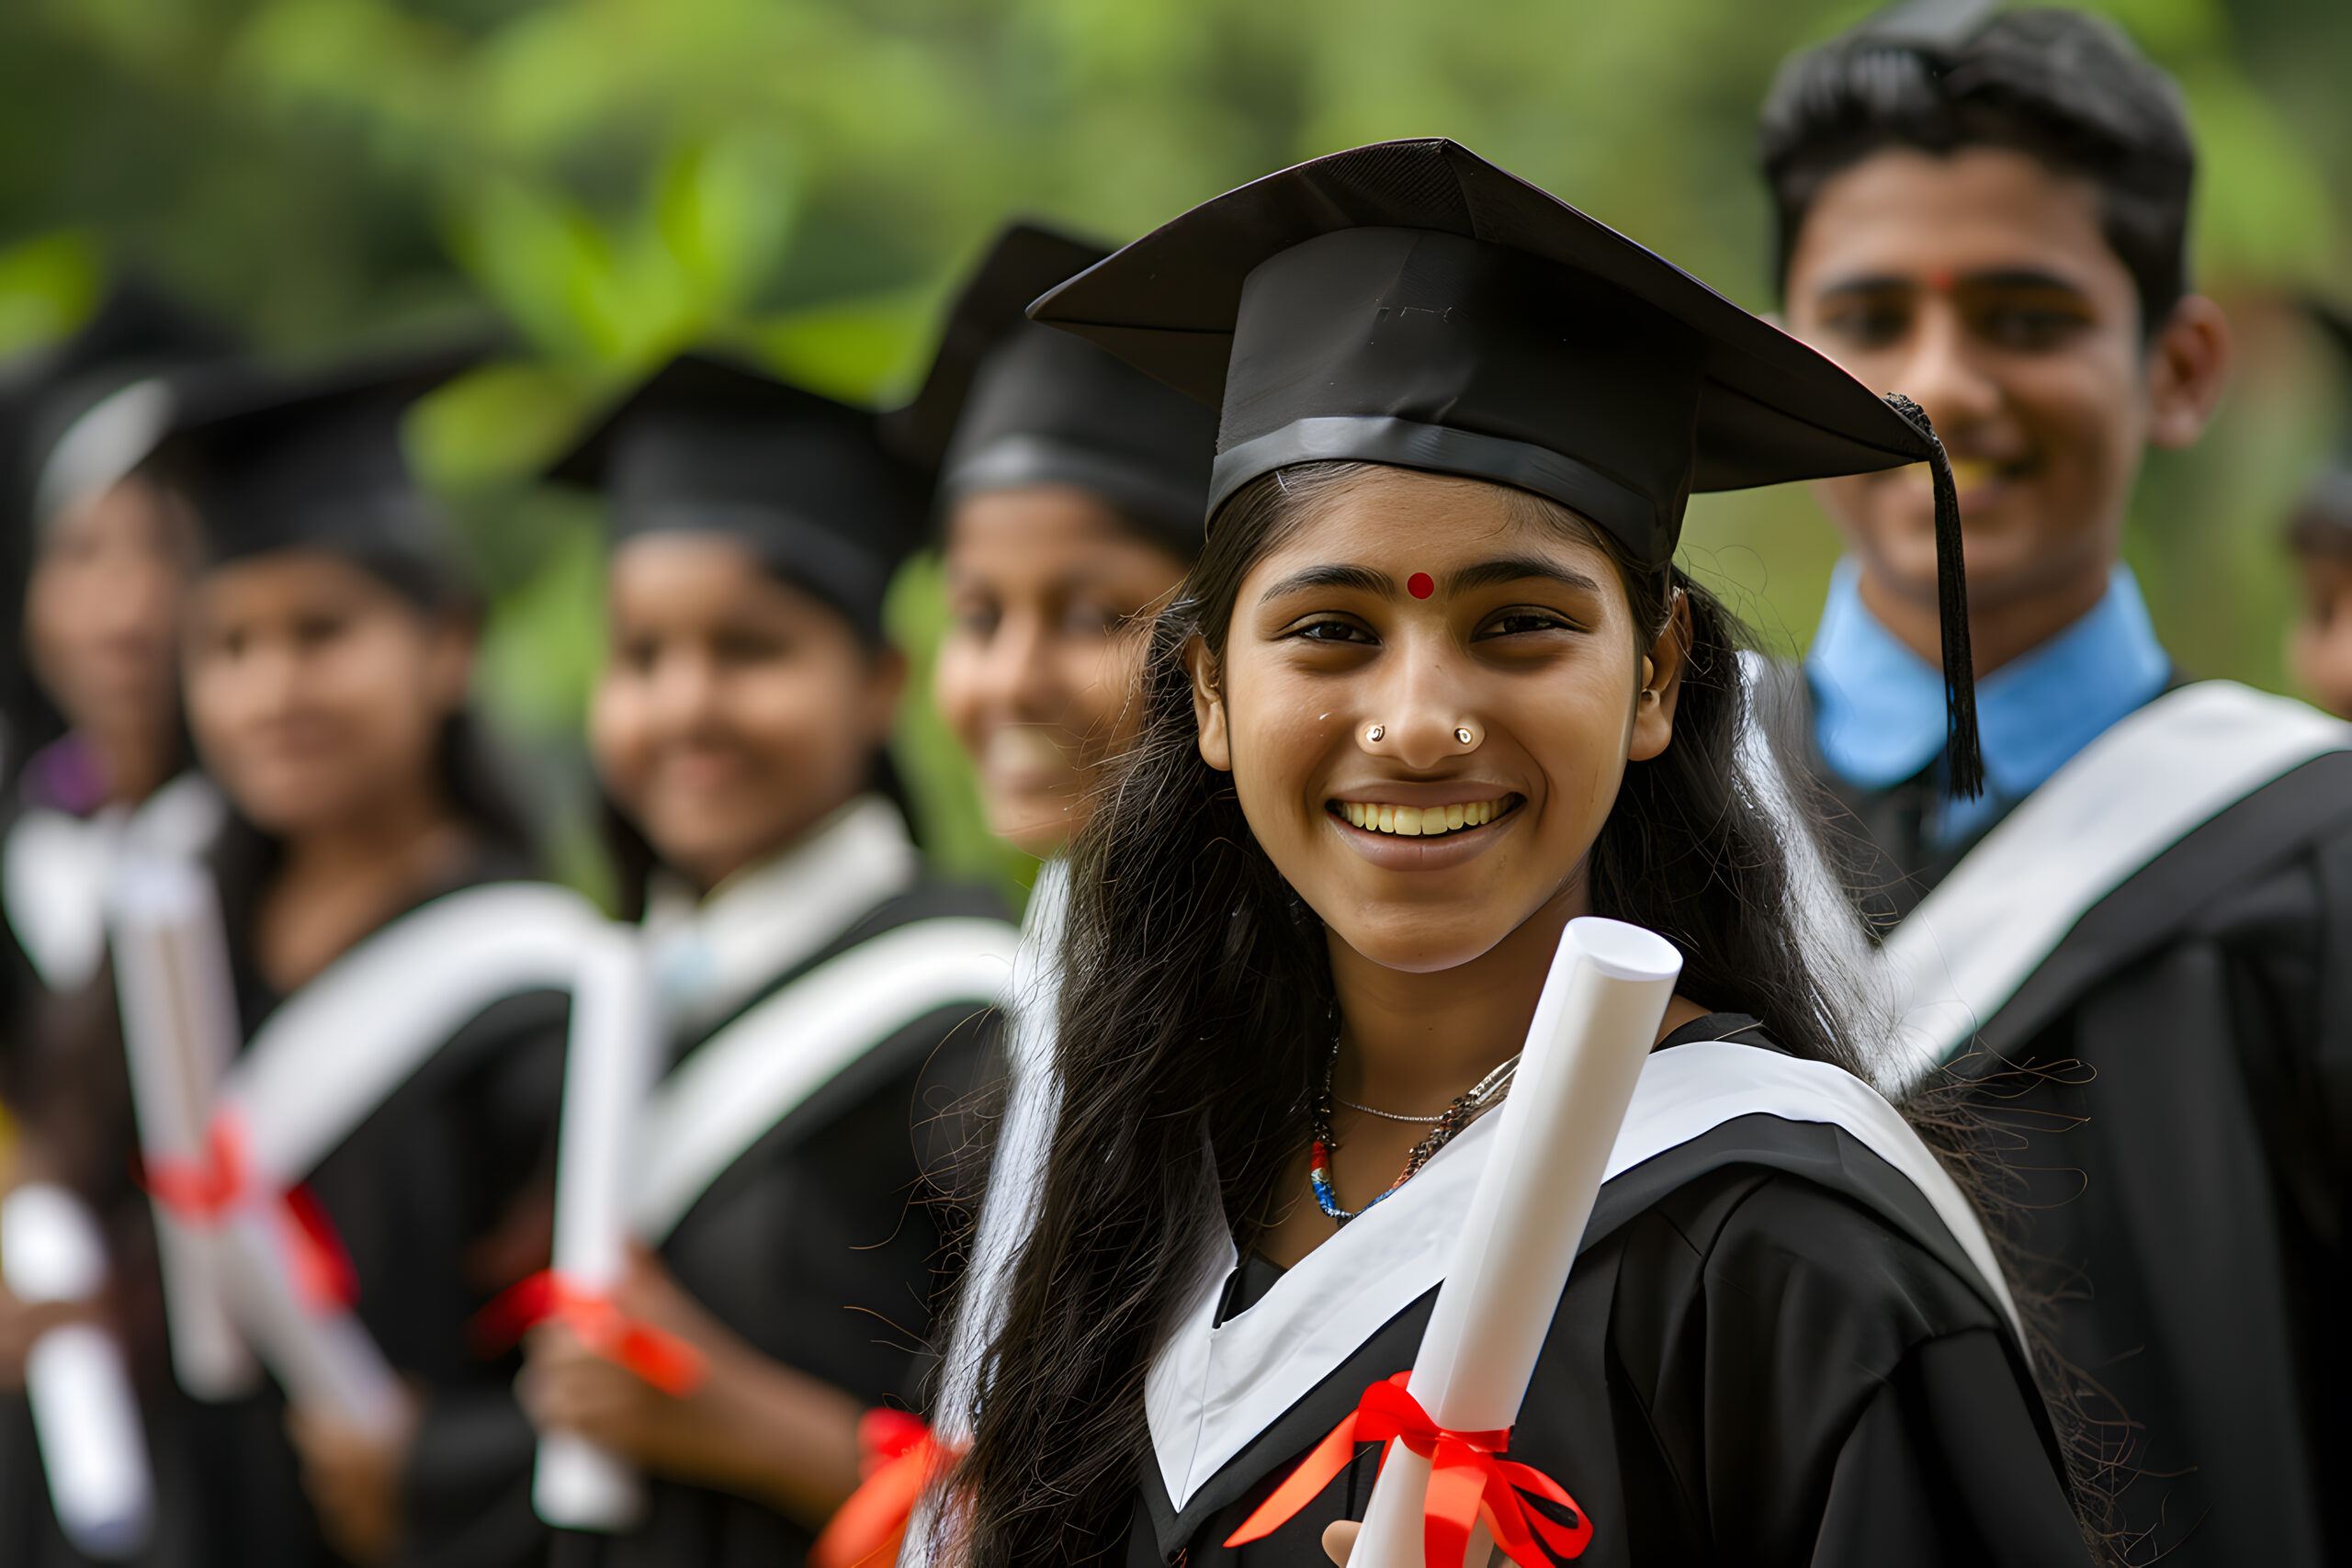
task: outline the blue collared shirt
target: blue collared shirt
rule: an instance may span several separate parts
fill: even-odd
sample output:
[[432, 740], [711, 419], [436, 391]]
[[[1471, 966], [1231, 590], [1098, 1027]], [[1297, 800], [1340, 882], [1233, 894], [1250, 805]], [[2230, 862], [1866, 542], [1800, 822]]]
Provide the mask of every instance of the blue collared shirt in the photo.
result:
[[[1947, 800], [1929, 833], [1939, 844], [1964, 840], [2030, 793], [2109, 728], [2162, 693], [2172, 663], [2158, 641], [2132, 573], [2119, 562], [2100, 603], [2066, 629], [1978, 682], [1975, 694], [1987, 791], [1973, 800]], [[1825, 761], [1840, 778], [1860, 789], [1883, 790], [1916, 776], [1941, 755], [1947, 734], [1942, 675], [1881, 625], [1860, 600], [1858, 567], [1849, 558], [1837, 567], [1818, 629], [1804, 663], [1814, 700], [1815, 739]]]

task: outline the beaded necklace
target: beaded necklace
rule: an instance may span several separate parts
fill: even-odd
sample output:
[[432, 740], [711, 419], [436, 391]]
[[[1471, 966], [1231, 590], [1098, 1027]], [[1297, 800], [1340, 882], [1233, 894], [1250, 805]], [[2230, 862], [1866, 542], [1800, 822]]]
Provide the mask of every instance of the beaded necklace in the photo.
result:
[[1339, 1045], [1336, 1029], [1321, 1087], [1315, 1102], [1309, 1176], [1312, 1190], [1322, 1212], [1341, 1226], [1368, 1211], [1409, 1181], [1428, 1161], [1477, 1116], [1506, 1099], [1521, 1058], [1516, 1053], [1463, 1095], [1459, 1096], [1438, 1117], [1424, 1119], [1434, 1122], [1430, 1132], [1414, 1146], [1402, 1171], [1387, 1188], [1358, 1210], [1345, 1211], [1338, 1203], [1331, 1170], [1331, 1154], [1340, 1146], [1332, 1133], [1333, 1085]]

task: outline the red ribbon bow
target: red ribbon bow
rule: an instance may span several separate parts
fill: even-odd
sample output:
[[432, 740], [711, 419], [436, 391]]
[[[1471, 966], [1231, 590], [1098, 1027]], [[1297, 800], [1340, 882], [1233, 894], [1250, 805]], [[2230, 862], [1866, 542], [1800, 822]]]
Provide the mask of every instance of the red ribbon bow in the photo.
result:
[[1562, 1487], [1540, 1471], [1504, 1458], [1509, 1430], [1459, 1432], [1440, 1427], [1408, 1390], [1408, 1372], [1367, 1388], [1356, 1406], [1224, 1544], [1231, 1548], [1262, 1538], [1294, 1517], [1352, 1461], [1357, 1443], [1397, 1439], [1432, 1462], [1425, 1508], [1425, 1563], [1451, 1568], [1464, 1560], [1473, 1524], [1483, 1520], [1495, 1542], [1520, 1568], [1549, 1568], [1579, 1556], [1592, 1538], [1591, 1520]]
[[941, 1442], [920, 1418], [902, 1411], [876, 1407], [859, 1420], [862, 1483], [830, 1520], [808, 1554], [809, 1568], [866, 1568], [896, 1562], [914, 1506], [931, 1480], [955, 1461], [959, 1450]]
[[[225, 1112], [214, 1118], [208, 1127], [206, 1155], [199, 1160], [146, 1159], [141, 1186], [176, 1219], [192, 1226], [215, 1226], [253, 1195], [254, 1188], [242, 1128]], [[277, 1195], [277, 1220], [298, 1290], [306, 1303], [319, 1313], [356, 1306], [359, 1293], [356, 1271], [323, 1205], [306, 1185], [298, 1185]]]
[[550, 1269], [528, 1276], [495, 1298], [478, 1314], [471, 1328], [477, 1348], [488, 1356], [501, 1353], [538, 1323], [551, 1319], [562, 1322], [592, 1352], [619, 1365], [673, 1398], [691, 1394], [707, 1373], [707, 1359], [699, 1348], [681, 1337], [624, 1313], [605, 1295], [573, 1285]]

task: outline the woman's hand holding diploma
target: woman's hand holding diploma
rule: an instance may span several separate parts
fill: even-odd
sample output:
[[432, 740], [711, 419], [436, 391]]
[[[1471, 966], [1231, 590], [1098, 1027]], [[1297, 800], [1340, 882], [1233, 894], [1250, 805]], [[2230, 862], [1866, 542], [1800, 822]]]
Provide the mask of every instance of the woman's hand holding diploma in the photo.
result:
[[[1681, 969], [1680, 954], [1660, 936], [1622, 922], [1585, 917], [1568, 923], [1534, 1014], [1512, 1092], [1502, 1107], [1494, 1149], [1462, 1224], [1460, 1244], [1439, 1293], [1408, 1385], [1409, 1395], [1439, 1432], [1475, 1438], [1510, 1428], [1578, 1247], [1620, 1127]], [[1325, 1536], [1326, 1551], [1357, 1568], [1452, 1568], [1480, 1546], [1484, 1529], [1442, 1522], [1430, 1488], [1434, 1443], [1393, 1441], [1352, 1548], [1336, 1528]], [[1431, 1547], [1461, 1553], [1442, 1565]]]

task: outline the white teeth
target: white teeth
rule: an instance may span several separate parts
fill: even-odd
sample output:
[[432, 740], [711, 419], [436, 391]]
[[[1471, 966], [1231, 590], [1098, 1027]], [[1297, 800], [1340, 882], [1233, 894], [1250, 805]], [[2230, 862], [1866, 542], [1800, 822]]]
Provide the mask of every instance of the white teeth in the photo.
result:
[[1347, 818], [1355, 828], [1396, 836], [1412, 837], [1433, 836], [1487, 824], [1498, 815], [1504, 802], [1491, 800], [1426, 807], [1349, 801], [1341, 803]]

